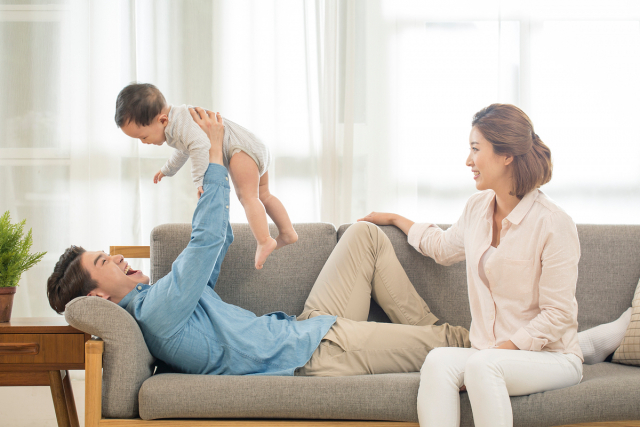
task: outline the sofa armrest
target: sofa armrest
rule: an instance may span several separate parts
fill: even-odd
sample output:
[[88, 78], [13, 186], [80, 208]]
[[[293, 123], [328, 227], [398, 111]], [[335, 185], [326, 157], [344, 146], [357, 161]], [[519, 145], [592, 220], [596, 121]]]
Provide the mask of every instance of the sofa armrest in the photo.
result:
[[104, 342], [99, 338], [92, 338], [85, 343], [85, 427], [98, 427], [100, 419], [102, 418], [102, 358], [104, 350]]
[[[67, 304], [65, 312], [65, 318], [70, 325], [84, 332], [101, 338], [104, 350], [101, 356], [102, 369], [102, 415], [106, 418], [137, 418], [139, 414], [138, 409], [138, 393], [143, 382], [153, 374], [155, 360], [149, 351], [139, 327], [134, 318], [127, 312], [116, 304], [98, 297], [78, 297]], [[92, 355], [98, 354], [95, 342], [90, 340], [88, 346], [93, 351]]]

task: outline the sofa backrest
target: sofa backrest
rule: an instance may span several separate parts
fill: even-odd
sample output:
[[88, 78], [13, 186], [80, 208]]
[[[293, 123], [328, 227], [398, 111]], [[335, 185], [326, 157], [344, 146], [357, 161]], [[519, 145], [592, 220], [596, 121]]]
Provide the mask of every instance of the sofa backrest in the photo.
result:
[[579, 324], [579, 330], [585, 330], [603, 323], [607, 323], [616, 319], [627, 309], [631, 306], [631, 302], [640, 277], [640, 225], [581, 225], [577, 225], [581, 248], [581, 257], [579, 265], [579, 275], [576, 294], [579, 310], [578, 320]]
[[[280, 310], [292, 315], [300, 314], [309, 291], [337, 241], [350, 224], [343, 225], [336, 231], [332, 224], [313, 223], [295, 225], [300, 237], [298, 242], [273, 253], [261, 272], [253, 268], [255, 241], [247, 224], [232, 224], [235, 238], [223, 263], [216, 290], [223, 300], [252, 311], [258, 315]], [[583, 330], [613, 320], [629, 307], [640, 275], [640, 225], [578, 225], [582, 253], [580, 263], [576, 297], [579, 305], [579, 329]], [[469, 327], [471, 322], [466, 281], [465, 262], [446, 267], [436, 264], [432, 259], [423, 256], [408, 244], [405, 234], [394, 226], [381, 227], [391, 240], [399, 260], [413, 284], [435, 314], [443, 322]], [[168, 273], [172, 263], [188, 242], [191, 229], [190, 224], [167, 224], [155, 228], [151, 233], [152, 282]], [[373, 302], [368, 320], [388, 322], [387, 315]], [[274, 236], [278, 232], [272, 224], [270, 231]]]
[[[234, 242], [230, 247], [221, 267], [221, 271], [215, 290], [223, 301], [239, 306], [260, 315], [276, 311], [283, 311], [291, 315], [301, 314], [305, 302], [316, 279], [337, 242], [336, 229], [332, 224], [325, 223], [295, 224], [299, 238], [298, 242], [273, 252], [269, 257], [262, 270], [255, 270], [254, 265], [256, 243], [248, 224], [232, 224]], [[153, 283], [170, 272], [172, 263], [189, 242], [192, 224], [166, 224], [154, 228], [151, 233], [151, 282]], [[272, 236], [277, 236], [277, 229], [272, 223], [269, 230]]]

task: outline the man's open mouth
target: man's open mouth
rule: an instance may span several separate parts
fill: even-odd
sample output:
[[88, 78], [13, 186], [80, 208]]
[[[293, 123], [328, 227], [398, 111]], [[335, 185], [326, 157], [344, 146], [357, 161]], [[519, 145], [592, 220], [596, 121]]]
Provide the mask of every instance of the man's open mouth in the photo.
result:
[[138, 272], [138, 270], [132, 269], [128, 264], [124, 271], [125, 275], [132, 275]]

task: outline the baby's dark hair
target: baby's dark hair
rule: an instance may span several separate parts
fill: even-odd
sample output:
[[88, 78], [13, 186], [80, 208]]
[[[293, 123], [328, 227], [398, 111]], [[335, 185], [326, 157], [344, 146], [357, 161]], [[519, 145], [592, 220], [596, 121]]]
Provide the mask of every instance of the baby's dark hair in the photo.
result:
[[47, 284], [47, 295], [50, 305], [57, 313], [62, 314], [68, 302], [77, 297], [86, 295], [98, 286], [97, 282], [91, 278], [90, 273], [81, 265], [81, 255], [86, 251], [81, 247], [71, 245], [60, 257], [56, 264], [53, 272], [49, 278]]
[[131, 83], [119, 92], [116, 102], [115, 122], [119, 128], [133, 122], [140, 126], [146, 126], [150, 125], [155, 117], [165, 108], [167, 104], [163, 95], [157, 87], [151, 84], [145, 83]]

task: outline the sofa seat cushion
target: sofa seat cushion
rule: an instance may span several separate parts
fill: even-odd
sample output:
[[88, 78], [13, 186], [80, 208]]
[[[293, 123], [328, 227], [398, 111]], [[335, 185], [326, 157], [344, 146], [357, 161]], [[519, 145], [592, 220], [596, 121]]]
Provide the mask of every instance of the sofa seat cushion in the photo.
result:
[[[144, 382], [139, 393], [140, 416], [145, 420], [167, 418], [266, 418], [299, 419], [349, 419], [403, 421], [417, 422], [416, 402], [419, 383], [419, 373], [341, 377], [274, 377], [252, 376], [213, 376], [178, 374], [162, 374], [153, 376]], [[577, 386], [530, 395], [511, 398], [515, 426], [537, 427], [598, 421], [640, 419], [640, 388], [640, 368], [609, 363], [585, 365], [583, 381]], [[461, 427], [473, 427], [472, 413], [467, 393], [461, 393]]]
[[162, 374], [153, 376], [144, 382], [139, 393], [140, 415], [142, 419], [177, 418], [262, 418], [305, 419], [348, 419], [416, 421], [416, 400], [419, 377], [418, 373], [404, 374], [390, 374], [342, 377], [299, 377], [241, 376], [214, 376], [179, 374]]
[[609, 363], [605, 363], [593, 365], [583, 365], [583, 378], [580, 384], [572, 387], [524, 396], [511, 398], [514, 415], [514, 426], [542, 427], [604, 421], [640, 420], [640, 386], [640, 368]]

